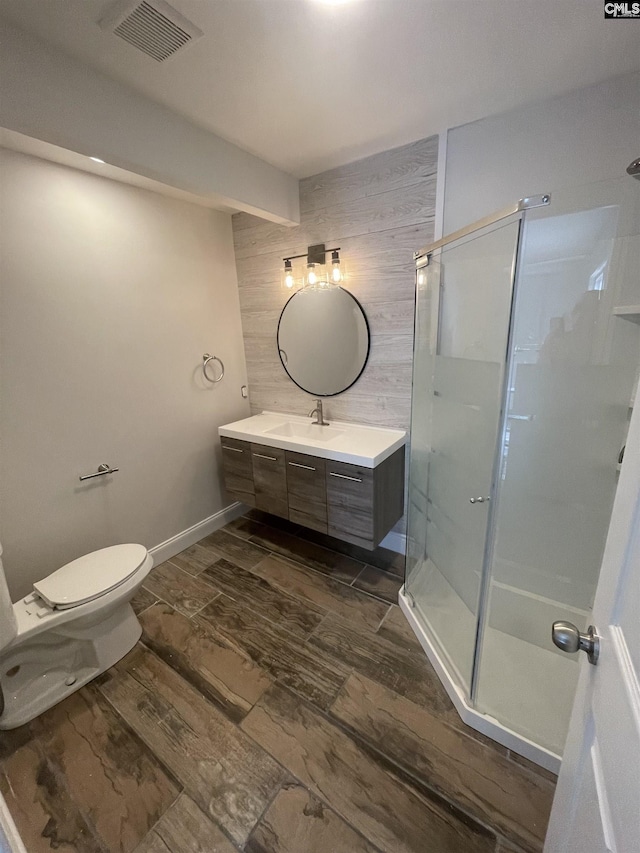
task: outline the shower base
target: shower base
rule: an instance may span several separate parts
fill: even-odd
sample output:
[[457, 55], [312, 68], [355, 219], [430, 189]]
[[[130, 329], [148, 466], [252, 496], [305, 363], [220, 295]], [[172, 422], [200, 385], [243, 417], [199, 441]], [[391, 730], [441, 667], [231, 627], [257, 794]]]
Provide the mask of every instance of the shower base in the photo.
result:
[[517, 753], [554, 773], [559, 773], [561, 757], [508, 727], [492, 716], [480, 712], [472, 707], [450, 672], [448, 664], [441, 655], [429, 633], [418, 618], [415, 610], [406, 594], [403, 586], [399, 595], [399, 604], [417, 638], [436, 672], [463, 722], [467, 725]]

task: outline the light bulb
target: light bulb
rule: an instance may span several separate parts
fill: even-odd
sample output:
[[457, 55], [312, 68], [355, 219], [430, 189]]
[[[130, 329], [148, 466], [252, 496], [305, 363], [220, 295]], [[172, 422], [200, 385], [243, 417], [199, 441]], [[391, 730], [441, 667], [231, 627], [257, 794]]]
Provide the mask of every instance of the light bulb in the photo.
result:
[[332, 251], [332, 267], [331, 276], [332, 282], [337, 284], [341, 281], [342, 277], [339, 255], [337, 250]]
[[292, 265], [291, 260], [285, 259], [284, 265], [283, 278], [283, 282], [286, 289], [292, 289], [295, 283], [292, 269]]
[[308, 263], [307, 266], [308, 273], [307, 274], [307, 281], [309, 285], [315, 285], [318, 280], [317, 274], [315, 270], [315, 263]]

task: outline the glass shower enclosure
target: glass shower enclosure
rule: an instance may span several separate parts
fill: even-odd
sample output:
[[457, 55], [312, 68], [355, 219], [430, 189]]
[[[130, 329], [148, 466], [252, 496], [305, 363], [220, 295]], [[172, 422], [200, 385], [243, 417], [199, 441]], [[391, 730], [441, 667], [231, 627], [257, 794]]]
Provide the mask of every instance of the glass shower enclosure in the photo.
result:
[[405, 587], [400, 595], [402, 607], [465, 722], [546, 767], [558, 770], [577, 679], [578, 657], [561, 653], [551, 642], [551, 622], [562, 618], [586, 629], [599, 572], [640, 363], [640, 183], [627, 178], [523, 201], [416, 254], [417, 288]]

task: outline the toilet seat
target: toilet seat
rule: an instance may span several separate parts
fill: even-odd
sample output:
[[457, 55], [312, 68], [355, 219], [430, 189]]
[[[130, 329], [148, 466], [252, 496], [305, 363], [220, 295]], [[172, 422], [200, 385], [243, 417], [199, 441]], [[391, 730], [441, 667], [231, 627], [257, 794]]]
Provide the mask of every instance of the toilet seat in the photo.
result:
[[63, 566], [44, 579], [33, 584], [34, 591], [52, 608], [59, 610], [75, 607], [100, 597], [123, 583], [141, 567], [148, 555], [147, 548], [138, 544], [124, 544], [109, 547], [90, 553]]

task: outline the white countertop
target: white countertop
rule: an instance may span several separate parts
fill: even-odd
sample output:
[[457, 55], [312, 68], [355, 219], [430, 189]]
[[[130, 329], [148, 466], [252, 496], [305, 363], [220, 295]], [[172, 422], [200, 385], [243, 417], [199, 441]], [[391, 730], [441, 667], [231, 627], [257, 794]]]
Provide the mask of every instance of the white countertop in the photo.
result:
[[370, 468], [375, 467], [406, 443], [407, 434], [404, 430], [380, 428], [331, 420], [328, 427], [313, 425], [310, 418], [266, 411], [261, 414], [219, 427], [219, 436], [251, 442]]

